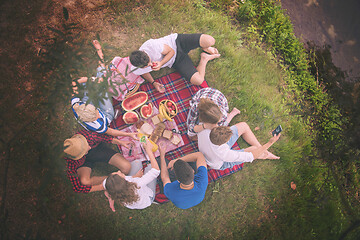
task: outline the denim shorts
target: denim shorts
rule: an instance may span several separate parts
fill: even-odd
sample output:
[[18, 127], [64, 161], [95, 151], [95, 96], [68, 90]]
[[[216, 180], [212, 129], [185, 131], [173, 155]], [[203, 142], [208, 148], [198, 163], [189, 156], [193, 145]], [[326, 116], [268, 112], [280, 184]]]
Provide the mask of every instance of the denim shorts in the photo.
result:
[[[229, 128], [231, 129], [233, 133], [231, 137], [227, 143], [230, 148], [236, 143], [238, 138], [239, 138], [238, 130], [236, 126], [234, 125]], [[220, 169], [220, 170], [224, 170], [228, 168], [232, 168], [234, 166], [242, 163], [244, 162], [224, 162]], [[244, 149], [240, 149], [242, 150], [233, 150], [236, 151], [244, 152]]]

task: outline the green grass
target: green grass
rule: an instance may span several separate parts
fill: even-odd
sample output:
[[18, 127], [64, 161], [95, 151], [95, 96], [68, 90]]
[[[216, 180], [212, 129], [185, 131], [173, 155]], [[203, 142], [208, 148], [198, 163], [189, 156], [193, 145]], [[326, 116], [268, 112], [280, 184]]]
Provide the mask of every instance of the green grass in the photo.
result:
[[[288, 103], [292, 100], [283, 89], [285, 74], [271, 56], [260, 50], [244, 48], [242, 32], [230, 24], [230, 18], [218, 12], [206, 8], [203, 1], [198, 0], [170, 1], [138, 1], [132, 5], [110, 0], [104, 22], [110, 17], [109, 26], [120, 26], [124, 39], [120, 44], [114, 41], [114, 34], [105, 28], [98, 31], [103, 43], [115, 49], [105, 49], [107, 58], [115, 56], [126, 56], [133, 50], [137, 49], [146, 39], [164, 36], [173, 32], [186, 33], [202, 32], [214, 36], [217, 41], [216, 46], [223, 56], [208, 63], [206, 77], [209, 85], [222, 91], [228, 99], [230, 108], [235, 107], [241, 110], [241, 114], [234, 119], [233, 123], [247, 121], [251, 128], [260, 127], [259, 131], [254, 131], [260, 142], [264, 143], [270, 138], [269, 131], [281, 123], [284, 130], [282, 137], [270, 150], [282, 158], [279, 160], [257, 160], [250, 164], [245, 164], [243, 170], [209, 185], [204, 201], [199, 205], [187, 210], [178, 209], [171, 203], [160, 205], [153, 205], [143, 210], [132, 210], [116, 205], [116, 213], [111, 212], [103, 193], [79, 194], [73, 193], [69, 182], [64, 176], [65, 165], [62, 158], [58, 156], [50, 161], [47, 166], [54, 165], [55, 169], [51, 179], [46, 178], [48, 169], [43, 170], [39, 176], [39, 182], [34, 181], [29, 187], [24, 183], [20, 191], [20, 196], [30, 202], [33, 191], [39, 194], [37, 204], [24, 214], [18, 213], [17, 217], [23, 217], [23, 223], [34, 232], [47, 239], [220, 239], [336, 239], [348, 222], [342, 214], [336, 191], [319, 191], [326, 186], [327, 170], [318, 162], [318, 166], [310, 165], [309, 156], [313, 156], [312, 138], [310, 130]], [[78, 128], [70, 113], [66, 112], [62, 117], [67, 122], [52, 129], [60, 144]], [[12, 166], [19, 170], [26, 161], [18, 152], [19, 161]], [[200, 52], [196, 50], [191, 53], [194, 62], [198, 62]], [[23, 237], [23, 228], [11, 226], [12, 231], [19, 231]], [[290, 182], [295, 182], [297, 186], [296, 191], [290, 188]], [[170, 70], [161, 70], [156, 76], [167, 74]], [[68, 111], [67, 102], [63, 102], [64, 110]], [[41, 182], [45, 184], [42, 190], [38, 186]], [[241, 147], [247, 147], [244, 142], [240, 141]], [[95, 33], [90, 33], [89, 38], [94, 37]], [[10, 176], [17, 176], [14, 170]]]
[[[283, 83], [283, 74], [272, 58], [260, 51], [243, 48], [241, 37], [242, 33], [234, 29], [229, 22], [229, 18], [218, 13], [205, 8], [200, 1], [187, 1], [177, 2], [173, 1], [151, 2], [139, 11], [121, 14], [115, 18], [115, 22], [125, 22], [129, 39], [133, 47], [130, 51], [139, 46], [146, 39], [160, 37], [175, 32], [203, 32], [214, 36], [217, 41], [216, 46], [222, 54], [221, 58], [208, 63], [206, 78], [209, 85], [222, 91], [228, 97], [230, 106], [239, 108], [242, 113], [232, 122], [247, 121], [253, 130], [257, 125], [261, 129], [255, 132], [261, 142], [265, 143], [268, 139], [270, 130], [280, 123], [285, 130], [281, 139], [272, 149], [282, 160], [258, 160], [251, 164], [245, 164], [244, 170], [209, 185], [205, 199], [200, 205], [187, 210], [180, 210], [171, 203], [161, 205], [153, 205], [147, 209], [139, 211], [130, 210], [117, 206], [117, 213], [111, 213], [102, 194], [98, 193], [83, 196], [78, 200], [85, 204], [70, 218], [76, 218], [81, 213], [81, 234], [92, 238], [115, 239], [155, 239], [159, 238], [172, 239], [279, 239], [308, 239], [324, 230], [322, 226], [315, 228], [309, 224], [312, 216], [320, 214], [321, 210], [310, 204], [308, 209], [307, 203], [315, 196], [306, 187], [312, 188], [312, 180], [309, 176], [309, 170], [304, 170], [306, 154], [311, 145], [308, 131], [297, 115], [292, 115], [280, 87]], [[196, 63], [199, 59], [199, 51], [190, 54]], [[290, 189], [290, 184], [293, 180], [298, 185], [297, 191]], [[129, 52], [120, 52], [116, 55], [126, 56]], [[95, 232], [96, 226], [107, 226]], [[314, 170], [314, 176], [323, 176]], [[79, 232], [73, 232], [73, 237], [79, 236]], [[158, 76], [168, 73], [161, 71]], [[323, 182], [320, 178], [315, 182]], [[241, 146], [247, 146], [242, 141]], [[300, 223], [301, 229], [297, 228]]]

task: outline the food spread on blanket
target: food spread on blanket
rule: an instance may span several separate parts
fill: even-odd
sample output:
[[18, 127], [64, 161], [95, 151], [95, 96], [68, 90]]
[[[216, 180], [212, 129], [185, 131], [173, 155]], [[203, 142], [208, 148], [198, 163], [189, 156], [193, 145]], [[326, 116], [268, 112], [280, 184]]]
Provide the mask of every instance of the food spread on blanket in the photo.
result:
[[158, 146], [151, 140], [147, 138], [147, 136], [143, 134], [140, 131], [138, 134], [139, 140], [140, 138], [140, 143], [146, 143], [147, 139], [148, 139], [150, 143], [151, 143], [153, 147], [152, 146], [152, 151], [155, 152], [158, 150]]
[[[138, 92], [125, 99], [121, 104], [126, 112], [123, 115], [123, 119], [125, 123], [130, 125], [129, 130], [133, 132], [138, 131], [138, 138], [141, 139], [144, 137], [148, 138], [153, 145], [152, 151], [155, 153], [158, 149], [158, 143], [163, 140], [167, 146], [168, 151], [176, 148], [180, 145], [184, 144], [173, 118], [178, 114], [178, 108], [174, 101], [167, 99], [162, 100], [159, 104], [159, 110], [151, 103], [147, 104], [148, 96], [146, 92]], [[148, 158], [141, 147], [141, 143], [137, 142], [131, 149], [131, 153], [127, 148], [122, 147], [122, 149], [124, 156], [129, 155], [130, 161], [134, 158], [141, 156]]]
[[143, 104], [145, 105], [141, 106], [140, 111], [141, 117], [145, 119], [150, 118], [148, 117], [152, 116], [153, 112], [153, 107], [152, 103], [148, 103], [150, 104]]
[[170, 121], [173, 121], [173, 118], [177, 115], [178, 111], [176, 104], [171, 100], [167, 99], [165, 99], [161, 101], [159, 105], [159, 111], [162, 116], [166, 119]]
[[122, 107], [125, 111], [129, 111], [134, 110], [140, 107], [148, 101], [148, 95], [146, 92], [140, 91], [141, 92], [137, 92], [131, 95], [126, 97], [123, 101], [121, 105], [122, 105]]
[[138, 114], [134, 111], [128, 111], [124, 114], [123, 115], [123, 119], [126, 124], [132, 124], [138, 122], [139, 120], [140, 119]]
[[[176, 135], [168, 129], [166, 129], [166, 125], [162, 122], [165, 120], [173, 121], [172, 118], [175, 117], [178, 111], [176, 104], [171, 100], [165, 99], [160, 102], [159, 107], [159, 113], [151, 118], [152, 123], [154, 124], [155, 128], [154, 128], [148, 123], [141, 121], [136, 122], [136, 126], [140, 134], [143, 134], [149, 137], [149, 140], [153, 143], [157, 143], [161, 137], [168, 140], [175, 145], [179, 145], [181, 138]], [[147, 115], [147, 118], [151, 116], [152, 115]], [[152, 111], [152, 105], [151, 108]]]
[[123, 119], [126, 124], [132, 124], [137, 122], [140, 120], [138, 112], [132, 111], [138, 109], [140, 106], [140, 113], [143, 118], [146, 118], [152, 115], [152, 106], [150, 102], [148, 105], [143, 105], [147, 102], [148, 98], [148, 94], [146, 92], [140, 91], [128, 96], [124, 99], [122, 103], [122, 107], [126, 112], [127, 113], [123, 114]]

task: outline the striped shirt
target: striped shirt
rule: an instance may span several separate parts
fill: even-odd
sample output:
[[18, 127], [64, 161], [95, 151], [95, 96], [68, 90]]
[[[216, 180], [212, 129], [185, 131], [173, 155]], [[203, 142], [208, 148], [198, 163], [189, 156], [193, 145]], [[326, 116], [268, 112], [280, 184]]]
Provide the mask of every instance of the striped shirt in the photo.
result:
[[76, 103], [77, 103], [81, 104], [79, 105], [86, 104], [80, 100], [81, 99], [77, 97], [73, 97], [71, 100], [72, 111], [73, 111], [75, 118], [80, 125], [83, 126], [86, 130], [93, 131], [100, 133], [104, 133], [108, 130], [108, 126], [110, 123], [109, 119], [103, 114], [101, 110], [97, 108], [97, 109], [99, 112], [100, 117], [96, 120], [92, 122], [88, 122], [82, 121], [80, 120], [78, 115], [75, 111], [73, 107]]

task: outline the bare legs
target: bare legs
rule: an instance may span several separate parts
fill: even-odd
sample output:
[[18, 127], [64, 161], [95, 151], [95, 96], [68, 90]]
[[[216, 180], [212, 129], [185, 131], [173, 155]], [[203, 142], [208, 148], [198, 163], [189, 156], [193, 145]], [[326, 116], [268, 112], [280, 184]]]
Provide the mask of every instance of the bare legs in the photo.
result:
[[90, 177], [92, 169], [88, 167], [80, 167], [77, 171], [81, 184], [86, 185], [90, 185], [92, 186], [97, 185], [102, 183], [102, 181], [107, 177], [105, 176], [96, 176]]
[[[96, 40], [93, 40], [92, 43], [95, 48], [100, 59], [99, 63], [99, 67], [101, 67], [105, 68], [105, 65], [103, 61], [104, 57], [100, 43]], [[79, 83], [83, 83], [87, 82], [88, 78], [86, 77], [82, 77], [76, 81]], [[76, 83], [75, 81], [72, 82], [73, 88], [73, 92], [76, 94], [78, 94]], [[103, 79], [101, 78], [99, 78], [98, 82], [102, 82]]]
[[[92, 172], [91, 168], [87, 167], [80, 167], [77, 171], [80, 181], [83, 185], [90, 185], [92, 186], [101, 184], [103, 181], [107, 176], [95, 176], [91, 177], [91, 172]], [[122, 173], [127, 174], [128, 174], [131, 168], [131, 165], [121, 154], [117, 153], [110, 158], [109, 164], [110, 164], [118, 168]]]
[[130, 162], [125, 159], [120, 153], [117, 153], [113, 155], [109, 162], [109, 164], [110, 164], [118, 168], [120, 171], [126, 175], [127, 174], [130, 172], [131, 166]]
[[[254, 134], [251, 130], [247, 123], [243, 122], [241, 122], [235, 125], [237, 127], [239, 136], [241, 136], [247, 143], [251, 145], [250, 147], [245, 149], [246, 152], [250, 152], [255, 149], [262, 146], [259, 142]], [[277, 156], [266, 150], [259, 158], [260, 159], [278, 159], [281, 158]]]
[[101, 67], [105, 67], [105, 65], [103, 61], [104, 59], [104, 54], [103, 54], [101, 46], [99, 42], [97, 41], [99, 40], [94, 40], [92, 41], [93, 45], [97, 51], [97, 53], [100, 59], [99, 64]]
[[195, 85], [200, 85], [204, 81], [206, 66], [208, 62], [209, 61], [216, 58], [219, 58], [220, 56], [217, 49], [213, 47], [212, 47], [215, 43], [215, 39], [211, 36], [206, 34], [202, 34], [200, 38], [200, 46], [205, 52], [201, 54], [201, 58], [198, 67], [196, 68], [198, 72], [197, 72], [191, 77], [190, 82]]
[[233, 118], [237, 115], [240, 114], [240, 110], [236, 109], [238, 108], [233, 108], [233, 110], [228, 114], [226, 122], [229, 123], [230, 123]]

